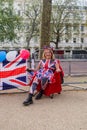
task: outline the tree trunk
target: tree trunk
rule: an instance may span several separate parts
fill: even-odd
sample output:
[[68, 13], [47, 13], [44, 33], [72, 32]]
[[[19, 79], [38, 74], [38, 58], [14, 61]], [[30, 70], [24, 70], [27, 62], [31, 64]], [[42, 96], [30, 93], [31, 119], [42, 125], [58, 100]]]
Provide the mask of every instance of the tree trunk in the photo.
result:
[[56, 49], [58, 49], [58, 44], [60, 41], [60, 39], [59, 32], [56, 38]]
[[44, 45], [50, 45], [50, 26], [51, 14], [52, 4], [52, 0], [43, 0], [43, 5], [42, 16], [41, 29], [41, 37], [40, 41], [41, 39], [40, 44], [40, 48], [43, 48]]

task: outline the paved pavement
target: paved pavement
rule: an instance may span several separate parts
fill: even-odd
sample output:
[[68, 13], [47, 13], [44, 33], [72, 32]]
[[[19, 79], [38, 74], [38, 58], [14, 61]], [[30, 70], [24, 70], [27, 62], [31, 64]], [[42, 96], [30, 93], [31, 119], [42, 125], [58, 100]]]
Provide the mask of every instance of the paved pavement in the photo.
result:
[[[37, 101], [34, 99], [34, 104], [31, 105], [26, 107], [22, 105], [22, 103], [27, 96], [27, 93], [20, 93], [18, 92], [22, 90], [14, 90], [15, 93], [13, 95], [13, 90], [5, 91], [3, 91], [7, 94], [1, 94], [3, 92], [0, 92], [0, 126], [0, 130], [87, 130], [87, 82], [87, 77], [65, 77], [65, 83], [63, 86], [63, 90], [61, 94], [60, 95], [56, 94], [55, 94], [53, 99], [48, 98], [50, 97], [43, 96], [43, 97], [41, 100]], [[24, 90], [28, 90], [28, 87], [27, 89], [23, 88]]]

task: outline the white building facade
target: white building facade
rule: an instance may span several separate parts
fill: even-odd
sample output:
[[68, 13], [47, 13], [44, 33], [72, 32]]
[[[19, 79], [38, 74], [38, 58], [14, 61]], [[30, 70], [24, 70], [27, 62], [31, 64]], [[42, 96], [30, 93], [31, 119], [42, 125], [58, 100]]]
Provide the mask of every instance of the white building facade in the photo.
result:
[[[82, 23], [78, 25], [79, 27], [79, 35], [76, 34], [75, 31], [76, 28], [74, 27], [72, 27], [72, 38], [70, 39], [60, 41], [59, 46], [60, 49], [63, 50], [70, 50], [70, 54], [71, 52], [71, 50], [78, 49], [83, 49], [87, 50], [87, 6], [85, 6], [82, 8], [83, 12], [83, 19]], [[14, 3], [13, 4], [15, 12], [19, 15], [23, 17], [25, 17], [24, 12], [26, 9], [31, 0], [14, 0]], [[19, 33], [20, 37], [20, 41], [18, 42], [21, 43], [17, 46], [22, 48], [26, 47], [26, 40], [25, 33], [24, 31]], [[39, 49], [39, 38], [36, 42], [34, 39], [32, 40], [31, 41], [30, 47], [35, 48], [33, 47], [38, 47]], [[1, 45], [3, 47], [8, 45], [9, 47], [9, 44], [11, 48], [12, 43], [11, 45], [6, 42], [7, 43], [3, 45], [5, 46]]]

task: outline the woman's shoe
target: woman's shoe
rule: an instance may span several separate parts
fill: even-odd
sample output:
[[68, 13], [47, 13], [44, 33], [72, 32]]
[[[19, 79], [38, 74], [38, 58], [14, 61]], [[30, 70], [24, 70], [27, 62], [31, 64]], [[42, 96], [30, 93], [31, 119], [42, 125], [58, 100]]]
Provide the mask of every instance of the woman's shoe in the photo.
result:
[[34, 98], [37, 100], [41, 99], [43, 94], [43, 90], [41, 90], [37, 96]]
[[51, 95], [49, 96], [52, 100], [54, 96], [54, 94], [51, 94]]
[[33, 94], [29, 94], [28, 98], [23, 102], [24, 107], [25, 106], [29, 106], [27, 105], [33, 104], [33, 102], [32, 98]]

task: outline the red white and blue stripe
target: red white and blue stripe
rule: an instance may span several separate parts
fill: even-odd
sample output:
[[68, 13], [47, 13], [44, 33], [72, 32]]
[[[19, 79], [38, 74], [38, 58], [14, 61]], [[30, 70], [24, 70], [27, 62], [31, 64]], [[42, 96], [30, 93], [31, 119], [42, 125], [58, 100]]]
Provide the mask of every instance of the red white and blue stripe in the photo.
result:
[[4, 61], [0, 63], [0, 90], [3, 90], [15, 88], [19, 88], [23, 86], [26, 86], [27, 85], [26, 68], [27, 64], [26, 60], [23, 60], [20, 56], [19, 54], [15, 59], [16, 60], [14, 60], [10, 62], [9, 62], [6, 60], [4, 60]]

